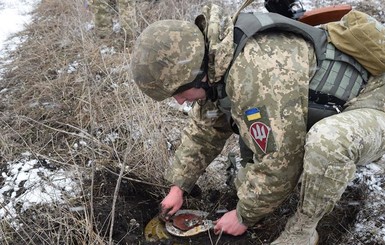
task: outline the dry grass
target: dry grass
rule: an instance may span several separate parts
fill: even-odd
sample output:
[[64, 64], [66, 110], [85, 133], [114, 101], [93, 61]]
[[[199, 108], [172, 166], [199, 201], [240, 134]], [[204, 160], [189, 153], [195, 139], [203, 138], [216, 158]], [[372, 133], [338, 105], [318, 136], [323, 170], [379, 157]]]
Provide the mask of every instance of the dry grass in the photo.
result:
[[[85, 213], [69, 212], [68, 206], [56, 205], [49, 207], [38, 207], [21, 215], [20, 220], [24, 225], [18, 230], [14, 230], [8, 221], [0, 221], [0, 237], [5, 244], [112, 244], [112, 234], [103, 234], [95, 228], [94, 219], [94, 180], [96, 169], [105, 167], [116, 170], [116, 175], [120, 177], [115, 187], [118, 191], [121, 179], [153, 184], [151, 192], [156, 198], [164, 195], [166, 183], [162, 175], [179, 142], [181, 129], [185, 126], [185, 116], [169, 108], [167, 103], [155, 103], [141, 93], [131, 80], [129, 62], [133, 39], [127, 39], [122, 33], [116, 33], [104, 40], [98, 39], [88, 27], [92, 17], [88, 9], [84, 7], [83, 0], [62, 1], [58, 0], [43, 0], [34, 13], [34, 21], [22, 32], [16, 35], [25, 39], [23, 43], [16, 51], [11, 53], [12, 62], [6, 66], [6, 72], [0, 84], [0, 90], [7, 89], [0, 99], [0, 164], [4, 164], [19, 157], [22, 152], [30, 152], [34, 157], [47, 159], [60, 166], [77, 166], [86, 177], [90, 186], [83, 186], [84, 194], [75, 200], [68, 200], [70, 204], [88, 207]], [[134, 34], [134, 38], [150, 23], [159, 19], [181, 19], [192, 20], [198, 13], [200, 6], [208, 1], [198, 0], [178, 0], [156, 1], [139, 2], [136, 14], [137, 28]], [[238, 6], [226, 6], [230, 9], [234, 9]], [[114, 201], [119, 196], [115, 192]], [[215, 1], [222, 5], [224, 1]], [[113, 222], [115, 213], [110, 218]]]
[[[118, 169], [116, 174], [132, 181], [150, 183], [155, 187], [150, 191], [156, 196], [163, 196], [165, 183], [162, 174], [179, 142], [181, 128], [185, 125], [185, 117], [170, 109], [166, 103], [155, 103], [148, 98], [144, 97], [131, 80], [129, 68], [130, 50], [133, 40], [126, 37], [121, 33], [114, 33], [110, 38], [99, 40], [88, 26], [92, 19], [92, 13], [84, 7], [84, 0], [62, 1], [54, 0], [42, 2], [34, 12], [34, 20], [24, 31], [15, 35], [26, 40], [16, 51], [9, 54], [13, 61], [5, 67], [6, 72], [0, 86], [0, 90], [7, 89], [6, 94], [1, 98], [0, 127], [0, 159], [2, 165], [19, 158], [21, 153], [28, 151], [37, 159], [47, 159], [60, 166], [68, 166], [75, 165], [85, 173], [89, 173], [92, 182], [96, 168], [105, 167], [112, 169]], [[87, 194], [91, 187], [84, 186], [84, 195], [75, 202], [85, 202], [83, 206], [91, 207], [89, 213], [78, 216], [59, 205], [34, 209], [36, 220], [29, 219], [30, 215], [26, 212], [19, 221], [24, 223], [22, 230], [14, 230], [7, 220], [2, 222], [0, 236], [5, 244], [27, 243], [32, 244], [53, 244], [64, 241], [68, 244], [74, 244], [80, 241], [97, 243], [103, 241], [111, 241], [111, 234], [101, 236], [95, 232], [93, 221], [93, 196]], [[143, 1], [137, 5], [137, 27], [134, 38], [150, 23], [158, 19], [192, 19], [204, 1]], [[114, 220], [114, 211], [110, 217]], [[94, 167], [90, 169], [90, 161]], [[116, 186], [118, 190], [120, 180]], [[117, 195], [113, 195], [116, 202]]]
[[[30, 152], [37, 158], [43, 158], [62, 166], [69, 165], [76, 165], [86, 170], [91, 160], [95, 166], [124, 167], [124, 174], [135, 180], [153, 183], [155, 185], [165, 185], [162, 174], [172, 152], [168, 148], [167, 140], [172, 136], [169, 143], [174, 145], [173, 150], [178, 143], [175, 134], [179, 134], [178, 125], [181, 121], [167, 108], [167, 104], [155, 103], [142, 95], [130, 79], [129, 64], [129, 51], [133, 40], [125, 40], [124, 35], [116, 33], [110, 39], [98, 40], [91, 31], [87, 31], [87, 25], [91, 20], [91, 14], [84, 6], [82, 0], [66, 1], [42, 1], [34, 13], [34, 22], [16, 36], [27, 37], [17, 51], [11, 54], [13, 62], [8, 65], [0, 89], [7, 88], [7, 97], [2, 100], [0, 116], [1, 127], [0, 144], [0, 159], [2, 164], [18, 158], [22, 152]], [[42, 224], [26, 221], [23, 230], [14, 231], [6, 222], [2, 223], [0, 235], [8, 245], [25, 238], [29, 245], [36, 241], [42, 241], [46, 244], [55, 244], [51, 241], [65, 241], [66, 234], [74, 234], [67, 239], [81, 241], [97, 241], [98, 235], [92, 233], [92, 215], [84, 215], [82, 219], [78, 219], [70, 212], [65, 213], [58, 218], [66, 217], [70, 220], [57, 220], [56, 214], [63, 214], [64, 210], [57, 206], [52, 210], [39, 210], [39, 217], [50, 223]], [[160, 8], [150, 13], [164, 12], [165, 6], [159, 4], [148, 3], [139, 11], [138, 26], [154, 21], [140, 12], [147, 12], [150, 6]], [[164, 190], [155, 188], [154, 193]], [[171, 14], [172, 6], [167, 6]], [[30, 238], [24, 234], [34, 234]]]
[[[167, 126], [159, 126], [159, 120], [167, 111], [161, 109], [163, 105], [154, 103], [141, 95], [129, 77], [129, 47], [131, 40], [125, 40], [120, 34], [103, 41], [109, 46], [103, 48], [102, 43], [89, 31], [85, 31], [86, 23], [90, 21], [90, 13], [83, 8], [82, 1], [43, 1], [36, 11], [35, 20], [21, 35], [29, 37], [14, 55], [15, 61], [8, 66], [13, 68], [6, 76], [4, 87], [13, 89], [1, 116], [3, 133], [1, 137], [1, 154], [4, 160], [11, 160], [21, 152], [28, 150], [39, 155], [48, 155], [58, 161], [81, 163], [78, 159], [91, 159], [106, 165], [124, 163], [133, 171], [141, 170], [144, 162], [153, 163], [155, 168], [168, 159], [167, 149], [164, 147], [166, 138], [165, 133]], [[77, 151], [70, 151], [73, 145], [80, 141], [86, 141], [86, 147]], [[111, 139], [112, 134], [116, 135], [118, 139]], [[70, 72], [71, 66], [77, 70]], [[112, 50], [110, 45], [114, 45], [116, 49]], [[151, 151], [152, 146], [157, 146]]]

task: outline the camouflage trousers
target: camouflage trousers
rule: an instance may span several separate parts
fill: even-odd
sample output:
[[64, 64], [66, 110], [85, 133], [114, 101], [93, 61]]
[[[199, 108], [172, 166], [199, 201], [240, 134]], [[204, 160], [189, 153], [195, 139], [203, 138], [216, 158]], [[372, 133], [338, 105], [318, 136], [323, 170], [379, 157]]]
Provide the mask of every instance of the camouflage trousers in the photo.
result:
[[348, 184], [354, 177], [357, 165], [369, 163], [382, 157], [385, 153], [385, 113], [379, 110], [363, 108], [344, 112], [324, 119], [315, 124], [308, 133], [305, 146], [304, 167], [302, 181], [299, 212], [313, 218], [317, 222], [324, 215], [332, 210], [336, 202], [340, 199]]
[[114, 15], [118, 15], [120, 25], [123, 31], [128, 34], [132, 34], [134, 29], [135, 21], [135, 1], [131, 0], [92, 0], [90, 3], [94, 14], [94, 18], [96, 33], [101, 37], [106, 37], [112, 33], [113, 23], [113, 19]]

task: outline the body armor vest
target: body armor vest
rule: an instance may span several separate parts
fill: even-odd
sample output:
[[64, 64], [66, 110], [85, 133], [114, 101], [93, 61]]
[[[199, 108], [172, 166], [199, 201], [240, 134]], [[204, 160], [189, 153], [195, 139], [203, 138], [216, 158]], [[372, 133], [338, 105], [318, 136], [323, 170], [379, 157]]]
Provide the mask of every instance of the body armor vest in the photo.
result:
[[231, 103], [226, 94], [225, 90], [225, 86], [229, 71], [233, 62], [242, 51], [248, 39], [260, 32], [271, 31], [291, 32], [301, 36], [306, 40], [312, 43], [314, 48], [317, 60], [317, 71], [309, 83], [309, 99], [308, 130], [315, 123], [323, 118], [336, 114], [343, 110], [343, 106], [347, 100], [356, 97], [369, 78], [369, 73], [352, 57], [339, 51], [332, 43], [328, 43], [327, 31], [308, 25], [274, 13], [241, 13], [238, 17], [234, 28], [234, 38], [235, 50], [232, 61], [221, 82], [216, 85], [219, 108], [227, 117], [234, 132], [238, 134], [238, 130], [231, 117]]

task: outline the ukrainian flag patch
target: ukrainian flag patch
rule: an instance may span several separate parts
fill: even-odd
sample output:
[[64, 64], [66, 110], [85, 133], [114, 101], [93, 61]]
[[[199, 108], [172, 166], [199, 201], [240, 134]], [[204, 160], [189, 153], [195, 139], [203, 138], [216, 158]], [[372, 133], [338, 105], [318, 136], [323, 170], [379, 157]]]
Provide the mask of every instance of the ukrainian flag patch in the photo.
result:
[[248, 121], [256, 120], [261, 118], [261, 114], [259, 109], [257, 108], [253, 108], [246, 110], [245, 113], [246, 116]]

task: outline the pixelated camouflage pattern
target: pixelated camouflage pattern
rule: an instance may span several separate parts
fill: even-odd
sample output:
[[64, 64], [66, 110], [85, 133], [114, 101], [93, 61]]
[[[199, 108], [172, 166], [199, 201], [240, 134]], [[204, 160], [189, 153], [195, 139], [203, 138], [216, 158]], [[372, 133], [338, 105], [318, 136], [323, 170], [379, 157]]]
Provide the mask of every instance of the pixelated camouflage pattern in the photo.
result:
[[[385, 154], [385, 142], [384, 138], [385, 128], [385, 74], [374, 76], [369, 79], [368, 83], [358, 96], [347, 103], [347, 107], [343, 113], [330, 117], [324, 119], [315, 124], [308, 133], [305, 148], [303, 186], [301, 193], [301, 212], [310, 216], [314, 216], [318, 217], [332, 210], [332, 209], [346, 188], [347, 184], [354, 176], [356, 165], [369, 163], [381, 157]], [[320, 188], [323, 186], [318, 183], [322, 183], [326, 188]], [[324, 207], [320, 206], [323, 202]]]
[[[182, 137], [182, 143], [176, 152], [174, 160], [166, 171], [165, 178], [172, 183], [180, 187], [187, 192], [191, 191], [196, 181], [210, 163], [221, 151], [227, 139], [232, 133], [225, 114], [218, 109], [218, 104], [207, 101], [203, 107], [196, 103], [190, 113], [192, 119], [188, 127], [185, 128]], [[208, 73], [209, 83], [218, 82], [230, 65], [234, 50], [233, 43], [233, 23], [230, 21], [223, 21], [223, 10], [213, 3], [203, 7], [203, 13], [196, 18], [195, 23], [206, 36], [209, 55], [209, 68]]]
[[[286, 198], [296, 185], [302, 169], [303, 148], [306, 132], [308, 97], [308, 83], [314, 72], [316, 63], [313, 47], [301, 38], [290, 34], [269, 33], [271, 34], [261, 34], [247, 43], [243, 51], [235, 61], [229, 73], [226, 90], [232, 103], [231, 113], [238, 126], [244, 142], [255, 154], [255, 163], [249, 164], [239, 172], [235, 183], [237, 187], [239, 200], [237, 206], [237, 214], [244, 224], [251, 225], [272, 211]], [[257, 122], [266, 124], [269, 131], [265, 153], [251, 135], [250, 129], [252, 124]], [[260, 110], [261, 118], [249, 121], [245, 116], [245, 112], [253, 107]]]
[[299, 207], [294, 216], [290, 218], [283, 232], [272, 244], [289, 245], [308, 244], [316, 233], [315, 229], [320, 219], [334, 208], [336, 202], [340, 199], [348, 184], [353, 179], [357, 165], [369, 163], [385, 155], [385, 142], [384, 138], [385, 128], [385, 74], [370, 78], [367, 85], [358, 96], [347, 103], [347, 108], [343, 113], [323, 119], [314, 125], [307, 134], [304, 159], [304, 168], [301, 187]]
[[311, 244], [312, 236], [316, 233], [315, 229], [320, 219], [334, 208], [336, 202], [340, 199], [348, 184], [354, 177], [356, 166], [366, 164], [382, 157], [385, 153], [385, 142], [384, 138], [385, 126], [385, 74], [370, 78], [366, 87], [359, 95], [348, 103], [348, 107], [343, 113], [323, 119], [314, 125], [307, 134], [304, 159], [304, 168], [300, 196], [299, 208], [293, 217], [289, 219], [284, 231], [272, 244], [292, 245], [303, 244]]
[[340, 198], [349, 183], [354, 177], [356, 165], [360, 165], [367, 164], [382, 157], [385, 153], [385, 142], [384, 138], [385, 126], [385, 112], [367, 108], [362, 108], [343, 112], [324, 119], [315, 124], [308, 133], [305, 147], [304, 166], [304, 173], [302, 182], [303, 188], [301, 191], [301, 212], [310, 216], [319, 217], [332, 210], [335, 204]]
[[112, 32], [113, 23], [112, 18], [113, 5], [112, 5], [114, 1], [112, 0], [90, 0], [90, 5], [94, 15], [95, 30], [98, 36], [102, 37], [103, 38], [110, 35]]
[[165, 177], [171, 183], [178, 186], [187, 192], [190, 192], [198, 179], [207, 167], [221, 151], [227, 140], [233, 133], [226, 118], [226, 115], [219, 110], [216, 103], [212, 103], [210, 100], [203, 107], [196, 103], [189, 114], [191, 118], [191, 120], [188, 126], [184, 128], [182, 135], [182, 142], [176, 151], [174, 160], [166, 170]]
[[202, 14], [197, 17], [195, 22], [204, 33], [207, 40], [209, 61], [208, 59], [208, 79], [210, 83], [214, 83], [219, 82], [225, 73], [233, 57], [234, 50], [233, 41], [233, 33], [234, 27], [230, 16], [224, 16], [223, 10], [215, 4], [210, 4], [203, 7]]
[[[240, 221], [249, 227], [271, 212], [285, 199], [295, 186], [305, 166], [303, 186], [301, 193], [301, 207], [298, 212], [303, 212], [310, 217], [309, 222], [318, 222], [322, 215], [331, 210], [334, 204], [340, 197], [355, 170], [354, 164], [366, 162], [378, 158], [385, 153], [383, 135], [385, 131], [384, 104], [384, 77], [372, 78], [367, 87], [357, 98], [350, 101], [346, 112], [327, 118], [315, 124], [309, 133], [305, 151], [307, 109], [308, 103], [308, 83], [315, 71], [316, 62], [314, 52], [310, 44], [291, 34], [268, 33], [259, 35], [247, 43], [244, 50], [236, 59], [230, 71], [227, 83], [227, 93], [232, 102], [232, 115], [240, 130], [240, 135], [245, 143], [254, 153], [254, 163], [250, 163], [240, 170], [235, 183], [238, 191], [237, 215]], [[165, 176], [167, 180], [189, 192], [204, 170], [219, 153], [231, 133], [225, 114], [218, 109], [220, 104], [208, 102], [202, 106], [195, 104], [191, 113], [192, 121], [184, 131], [181, 145], [176, 152], [175, 159], [167, 170]], [[251, 135], [249, 129], [255, 121], [268, 125], [269, 134], [265, 153]], [[227, 54], [210, 59], [212, 67], [208, 74], [212, 82], [228, 67]], [[233, 55], [226, 38], [218, 42], [219, 35], [213, 35], [214, 40], [208, 40], [213, 44], [214, 54], [219, 53], [217, 47], [221, 47], [223, 51], [227, 50]], [[244, 114], [250, 108], [260, 108], [261, 118], [249, 121]], [[218, 9], [211, 7], [204, 17], [219, 16], [210, 12]], [[216, 25], [220, 33], [230, 26]], [[214, 66], [221, 63], [220, 69]]]
[[293, 217], [289, 219], [284, 231], [272, 244], [288, 245], [307, 244], [314, 244], [314, 236], [318, 222], [322, 217], [333, 209], [336, 203], [341, 197], [348, 184], [354, 177], [357, 165], [369, 163], [381, 157], [385, 154], [385, 142], [384, 138], [385, 126], [385, 114], [383, 111], [366, 108], [350, 110], [324, 119], [315, 124], [310, 130], [306, 139], [304, 162], [304, 166], [301, 189], [299, 206], [297, 211]]
[[89, 4], [93, 10], [94, 16], [95, 27], [97, 35], [103, 38], [107, 36], [111, 35], [113, 26], [113, 17], [117, 14], [119, 18], [120, 25], [124, 31], [132, 33], [136, 23], [135, 20], [135, 0], [90, 0]]
[[361, 108], [370, 108], [380, 110], [385, 112], [385, 73], [378, 76], [374, 76], [369, 79], [368, 83], [365, 87], [356, 98], [351, 99], [353, 100], [348, 101], [346, 110], [351, 110]]
[[134, 36], [135, 29], [137, 25], [135, 15], [136, 17], [135, 4], [136, 0], [116, 0], [117, 2], [117, 7], [119, 14], [119, 22], [121, 27], [126, 33], [127, 34], [132, 37]]
[[204, 41], [202, 33], [197, 26], [187, 21], [171, 20], [162, 20], [149, 25], [141, 34], [137, 40], [131, 58], [131, 66], [134, 80], [141, 90], [147, 95], [155, 100], [160, 101], [172, 96], [173, 93], [181, 86], [193, 81], [199, 73], [204, 55]]
[[[237, 179], [239, 201], [237, 208], [243, 223], [248, 225], [253, 224], [280, 204], [283, 200], [294, 187], [301, 173], [304, 141], [306, 132], [308, 81], [313, 74], [316, 62], [313, 49], [302, 39], [291, 35], [273, 34], [268, 36], [263, 35], [249, 41], [245, 48], [245, 52], [240, 54], [231, 69], [227, 83], [227, 91], [232, 103], [232, 114], [241, 131], [241, 135], [249, 148], [258, 155], [257, 164], [251, 164], [241, 171]], [[166, 178], [183, 189], [189, 191], [206, 167], [220, 152], [226, 140], [231, 133], [225, 115], [216, 108], [218, 104], [213, 105], [209, 102], [204, 106], [195, 105], [191, 115], [193, 119], [189, 127], [185, 129], [181, 145], [176, 153], [175, 160], [166, 173]], [[253, 107], [265, 107], [265, 115], [261, 118], [273, 129], [272, 138], [267, 142], [275, 147], [267, 147], [271, 152], [265, 155], [253, 141], [248, 133], [249, 129], [244, 116], [244, 111]], [[226, 58], [233, 55], [232, 43], [225, 38], [223, 43], [217, 43], [219, 35], [213, 35], [214, 40], [209, 39], [213, 45], [215, 55], [220, 49], [220, 54], [225, 53], [226, 47], [229, 54], [215, 57], [214, 69], [209, 70], [209, 77], [223, 76], [231, 61]], [[223, 25], [219, 31], [210, 31], [210, 33], [221, 33], [229, 27]], [[215, 13], [206, 14], [206, 16], [220, 16]], [[213, 118], [207, 117], [213, 115], [216, 109], [217, 116]], [[217, 21], [213, 21], [214, 25], [218, 28]], [[217, 58], [222, 57], [226, 62]], [[217, 7], [210, 10], [217, 11]], [[222, 67], [215, 67], [216, 63]]]

